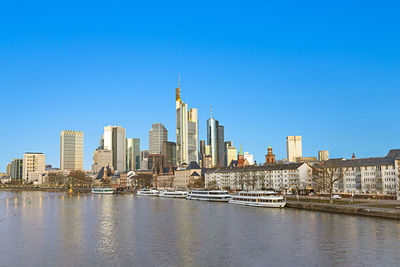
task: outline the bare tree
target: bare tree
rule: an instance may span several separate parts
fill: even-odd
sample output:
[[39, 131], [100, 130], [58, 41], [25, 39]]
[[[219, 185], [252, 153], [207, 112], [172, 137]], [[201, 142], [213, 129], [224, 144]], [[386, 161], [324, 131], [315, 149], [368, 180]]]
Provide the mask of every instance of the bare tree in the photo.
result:
[[213, 180], [208, 182], [207, 185], [207, 189], [212, 190], [217, 190], [218, 188], [218, 184], [216, 180], [215, 179]]
[[253, 191], [254, 189], [255, 191], [256, 186], [258, 182], [258, 178], [256, 174], [252, 173], [249, 175], [251, 175], [249, 181], [250, 185]]
[[330, 162], [329, 160], [322, 163], [318, 166], [317, 165], [314, 178], [315, 183], [317, 184], [320, 189], [325, 187], [329, 194], [329, 203], [333, 203], [332, 197], [333, 195], [334, 187], [335, 183], [340, 182], [338, 181], [343, 181], [343, 176], [344, 176], [342, 168], [339, 166], [339, 162], [335, 160], [331, 160]]

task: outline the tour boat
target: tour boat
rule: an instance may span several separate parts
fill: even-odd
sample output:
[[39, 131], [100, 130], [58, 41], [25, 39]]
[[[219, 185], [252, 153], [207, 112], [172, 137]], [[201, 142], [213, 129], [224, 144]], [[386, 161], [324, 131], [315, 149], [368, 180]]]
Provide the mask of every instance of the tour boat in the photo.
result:
[[159, 193], [159, 191], [152, 189], [143, 189], [138, 191], [137, 190], [137, 195], [140, 196], [152, 196], [157, 197]]
[[189, 191], [186, 198], [190, 200], [215, 201], [216, 202], [228, 202], [231, 198], [227, 191], [221, 190], [191, 190], [193, 191]]
[[232, 204], [249, 206], [260, 207], [283, 208], [286, 204], [286, 199], [282, 196], [277, 195], [275, 191], [240, 191], [237, 195], [233, 195], [231, 200], [228, 203]]
[[114, 194], [115, 192], [116, 191], [112, 188], [107, 187], [105, 188], [92, 188], [91, 193], [98, 194]]
[[172, 198], [186, 198], [188, 193], [187, 191], [160, 191], [158, 195], [159, 197]]

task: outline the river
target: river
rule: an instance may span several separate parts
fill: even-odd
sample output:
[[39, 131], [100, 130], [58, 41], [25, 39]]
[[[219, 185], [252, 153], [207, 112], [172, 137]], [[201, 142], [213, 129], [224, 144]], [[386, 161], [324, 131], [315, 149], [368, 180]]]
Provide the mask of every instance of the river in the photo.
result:
[[203, 202], [180, 199], [167, 199], [147, 197], [137, 197], [133, 195], [93, 195], [89, 194], [71, 195], [64, 193], [30, 192], [0, 192], [0, 266], [7, 266], [207, 266], [400, 266], [400, 222], [393, 220], [290, 209], [268, 209], [236, 206], [222, 203]]

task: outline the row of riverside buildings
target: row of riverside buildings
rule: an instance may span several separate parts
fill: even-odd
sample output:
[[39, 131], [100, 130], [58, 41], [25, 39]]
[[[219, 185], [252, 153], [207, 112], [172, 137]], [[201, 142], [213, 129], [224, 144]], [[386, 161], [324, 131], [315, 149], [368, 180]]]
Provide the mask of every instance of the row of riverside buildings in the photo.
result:
[[[176, 134], [176, 142], [168, 140], [168, 131], [162, 123], [153, 123], [148, 136], [148, 150], [141, 150], [140, 138], [127, 138], [125, 128], [118, 126], [106, 126], [100, 139], [99, 145], [93, 154], [93, 161], [91, 171], [85, 171], [93, 177], [104, 177], [104, 174], [122, 174], [132, 172], [136, 174], [151, 174], [158, 186], [162, 184], [177, 189], [186, 189], [196, 184], [233, 190], [244, 189], [273, 189], [286, 192], [319, 190], [315, 175], [315, 169], [320, 168], [323, 163], [333, 163], [340, 171], [341, 178], [335, 184], [335, 192], [358, 193], [378, 193], [393, 194], [399, 190], [399, 150], [391, 150], [386, 157], [356, 159], [354, 155], [352, 159], [330, 159], [328, 150], [319, 151], [317, 157], [302, 155], [302, 136], [287, 136], [286, 140], [287, 154], [285, 159], [276, 160], [271, 147], [268, 147], [264, 164], [258, 164], [250, 153], [234, 146], [232, 141], [225, 141], [225, 127], [213, 117], [212, 108], [210, 117], [207, 121], [207, 140], [199, 140], [198, 109], [188, 107], [181, 97], [181, 83], [179, 77], [179, 86], [175, 88]], [[7, 171], [4, 176], [29, 182], [43, 182], [48, 172], [57, 171], [67, 172], [74, 170], [83, 170], [83, 149], [84, 135], [82, 131], [62, 131], [60, 135], [60, 169], [45, 165], [45, 157], [43, 153], [25, 153], [23, 158], [13, 160], [7, 167]], [[195, 182], [202, 179], [202, 183]]]

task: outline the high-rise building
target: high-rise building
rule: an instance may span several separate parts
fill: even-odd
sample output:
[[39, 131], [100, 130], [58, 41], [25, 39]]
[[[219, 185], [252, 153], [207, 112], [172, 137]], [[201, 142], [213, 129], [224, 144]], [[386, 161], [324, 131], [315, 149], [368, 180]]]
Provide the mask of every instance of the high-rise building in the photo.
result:
[[219, 125], [219, 121], [215, 120], [212, 116], [212, 112], [211, 114], [211, 118], [207, 120], [207, 144], [210, 145], [212, 160], [213, 167], [218, 166], [225, 166], [225, 159], [226, 155], [225, 154], [224, 131], [224, 127], [221, 125]]
[[83, 170], [83, 143], [84, 135], [82, 131], [67, 131], [63, 130], [60, 135], [60, 170]]
[[131, 171], [140, 169], [140, 139], [138, 138], [127, 138], [126, 145], [127, 143], [127, 148], [126, 152], [127, 158], [126, 163], [127, 161], [126, 171]]
[[302, 157], [302, 137], [300, 136], [287, 136], [287, 161], [290, 162], [296, 162], [296, 159]]
[[[6, 174], [8, 177], [11, 177], [11, 168], [12, 164], [10, 162], [8, 165], [7, 163]], [[22, 171], [21, 172], [22, 174]]]
[[115, 170], [119, 172], [122, 172], [126, 170], [126, 139], [125, 128], [118, 126], [105, 126], [104, 129], [103, 139], [104, 145], [104, 149], [111, 150], [112, 152], [112, 159], [114, 171]]
[[148, 170], [148, 164], [149, 152], [148, 150], [144, 150], [140, 152], [140, 169], [144, 170]]
[[111, 150], [100, 149], [96, 149], [93, 155], [93, 164], [92, 169], [94, 172], [98, 172], [104, 167], [110, 167], [111, 169], [112, 165], [113, 167], [112, 160], [113, 155]]
[[42, 174], [45, 172], [45, 154], [41, 153], [28, 152], [24, 154], [23, 163], [23, 179], [28, 181], [32, 181], [32, 179], [31, 175]]
[[13, 179], [22, 179], [23, 177], [23, 159], [13, 159], [10, 165], [10, 172], [9, 176]]
[[321, 150], [323, 151], [318, 151], [318, 161], [325, 161], [329, 160], [329, 151], [327, 150]]
[[200, 145], [199, 162], [201, 164], [199, 164], [201, 168], [204, 168], [205, 166], [206, 148], [206, 145], [205, 140], [200, 140]]
[[149, 132], [149, 154], [161, 154], [162, 146], [163, 143], [168, 141], [168, 132], [164, 125], [160, 123], [154, 123], [156, 124], [152, 124], [152, 128]]
[[176, 134], [177, 164], [181, 165], [184, 163], [191, 164], [189, 163], [193, 161], [198, 162], [199, 151], [198, 136], [198, 113], [197, 109], [192, 109], [188, 110], [188, 105], [181, 100], [181, 96], [180, 92], [181, 88], [180, 81], [179, 77], [179, 86], [176, 90], [176, 122], [177, 120], [176, 129]]
[[163, 167], [171, 167], [171, 166], [175, 167], [176, 165], [176, 143], [174, 142], [164, 142], [162, 145], [162, 149], [161, 153], [163, 158]]
[[226, 166], [230, 166], [232, 162], [237, 160], [237, 151], [236, 146], [235, 148], [230, 140], [229, 142], [225, 142], [226, 146]]
[[254, 156], [248, 152], [244, 152], [244, 156], [245, 162], [247, 159], [248, 164], [250, 165], [254, 165]]

